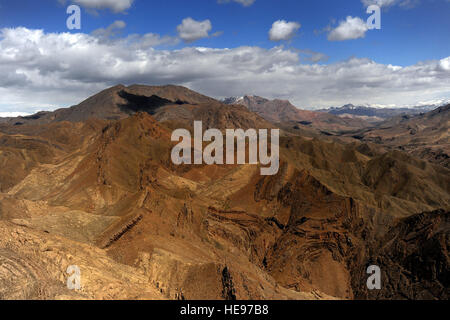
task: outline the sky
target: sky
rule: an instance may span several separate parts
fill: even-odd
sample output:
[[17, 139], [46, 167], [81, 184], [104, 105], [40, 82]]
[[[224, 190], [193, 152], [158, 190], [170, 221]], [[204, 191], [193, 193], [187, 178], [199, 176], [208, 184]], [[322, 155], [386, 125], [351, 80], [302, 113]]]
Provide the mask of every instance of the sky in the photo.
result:
[[[119, 83], [129, 85], [136, 83], [152, 85], [179, 84], [215, 98], [247, 95], [257, 95], [272, 99], [287, 99], [301, 109], [316, 109], [347, 104], [398, 107], [442, 102], [450, 99], [450, 0], [166, 0], [162, 1], [148, 0], [0, 0], [0, 116], [27, 114], [42, 110], [51, 110], [76, 104], [99, 91]], [[376, 11], [367, 12], [375, 4], [380, 10], [379, 29], [372, 29], [368, 20]], [[72, 4], [80, 8], [79, 29], [73, 15]]]

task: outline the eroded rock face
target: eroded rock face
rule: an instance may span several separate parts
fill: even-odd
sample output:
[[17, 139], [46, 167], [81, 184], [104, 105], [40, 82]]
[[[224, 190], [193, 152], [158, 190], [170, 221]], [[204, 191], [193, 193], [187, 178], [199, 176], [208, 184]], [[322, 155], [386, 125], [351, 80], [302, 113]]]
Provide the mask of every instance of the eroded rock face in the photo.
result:
[[13, 299], [22, 299], [45, 298], [49, 295], [44, 290], [46, 286], [44, 285], [47, 275], [43, 274], [39, 268], [34, 262], [24, 258], [12, 251], [4, 248], [5, 249], [0, 249], [0, 300]]
[[[354, 288], [358, 298], [373, 299], [435, 299], [448, 300], [450, 293], [449, 289], [450, 283], [450, 258], [449, 254], [450, 240], [450, 211], [439, 210], [432, 212], [419, 214], [403, 219], [395, 226], [390, 229], [384, 238], [380, 239], [379, 243], [371, 249], [365, 262], [360, 268], [355, 268]], [[364, 273], [367, 266], [372, 264], [380, 266], [382, 274], [381, 290], [370, 291], [356, 283], [367, 277]]]
[[214, 300], [225, 299], [229, 300], [235, 298], [233, 282], [227, 267], [213, 262], [206, 262], [191, 260], [185, 257], [178, 256], [165, 250], [155, 249], [151, 255], [141, 255], [138, 262], [140, 267], [144, 269], [146, 274], [149, 278], [149, 282], [155, 286], [163, 295], [170, 299], [189, 300], [214, 299]]
[[[286, 180], [285, 169], [279, 175], [262, 179], [257, 185], [254, 197], [259, 200], [275, 201], [288, 210], [287, 214], [280, 210], [280, 214], [270, 219], [279, 230], [264, 231], [276, 235], [264, 250], [263, 266], [282, 286], [299, 290], [314, 287], [330, 295], [342, 298], [375, 299], [447, 299], [449, 290], [449, 257], [448, 252], [450, 229], [448, 211], [442, 210], [416, 215], [402, 219], [397, 224], [389, 222], [381, 229], [377, 216], [384, 214], [351, 199], [337, 195], [319, 182], [305, 171], [294, 173], [290, 179]], [[369, 276], [366, 272], [368, 265], [376, 265], [381, 268], [383, 281], [382, 290], [369, 291], [365, 282]]]
[[361, 209], [355, 203], [352, 199], [336, 195], [305, 171], [297, 172], [280, 188], [280, 182], [271, 181], [275, 178], [268, 178], [269, 182], [265, 186], [265, 195], [259, 196], [268, 200], [274, 198], [287, 213], [273, 218], [281, 230], [280, 234], [267, 251], [263, 262], [271, 275], [284, 286], [298, 290], [314, 287], [332, 296], [349, 299], [353, 298], [351, 284], [351, 274], [347, 267], [347, 260], [359, 242], [363, 224]]
[[[93, 246], [76, 242], [11, 223], [0, 222], [0, 231], [2, 235], [0, 242], [0, 298], [5, 299], [159, 299], [164, 298], [156, 289], [148, 285], [147, 279], [139, 269], [117, 263], [106, 255], [105, 251]], [[69, 290], [67, 283], [69, 276], [66, 269], [70, 266], [77, 266], [81, 272], [81, 290]]]

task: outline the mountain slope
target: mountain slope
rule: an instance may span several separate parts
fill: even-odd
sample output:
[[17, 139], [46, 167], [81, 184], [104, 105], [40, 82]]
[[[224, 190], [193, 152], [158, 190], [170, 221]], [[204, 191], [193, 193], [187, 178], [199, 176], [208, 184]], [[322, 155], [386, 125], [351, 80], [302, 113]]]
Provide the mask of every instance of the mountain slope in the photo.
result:
[[[441, 211], [435, 211], [415, 215], [401, 220], [387, 232], [386, 236], [381, 240], [377, 248], [365, 255], [366, 264], [378, 264], [382, 271], [383, 287], [379, 290], [370, 291], [365, 288], [356, 293], [361, 299], [388, 299], [433, 300], [437, 299], [448, 300], [450, 294], [448, 249], [450, 244], [450, 217], [449, 212]], [[366, 275], [360, 272], [360, 277], [355, 277], [355, 282], [364, 281]], [[427, 265], [423, 268], [418, 267]]]
[[413, 116], [402, 116], [393, 118], [382, 123], [375, 128], [358, 133], [354, 136], [363, 141], [377, 143], [399, 150], [405, 151], [413, 155], [450, 168], [450, 138], [449, 134], [450, 118], [450, 104], [424, 114]]

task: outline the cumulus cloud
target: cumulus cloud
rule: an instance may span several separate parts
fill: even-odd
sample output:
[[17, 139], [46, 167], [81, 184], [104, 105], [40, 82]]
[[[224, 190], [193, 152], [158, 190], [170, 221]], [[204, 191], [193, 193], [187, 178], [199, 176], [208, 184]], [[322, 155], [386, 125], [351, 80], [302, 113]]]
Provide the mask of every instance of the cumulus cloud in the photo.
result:
[[371, 5], [379, 5], [377, 6], [386, 8], [391, 6], [398, 5], [401, 7], [407, 8], [411, 8], [415, 6], [419, 3], [419, 0], [361, 0], [361, 1], [365, 7], [367, 7]]
[[279, 20], [275, 22], [274, 22], [269, 32], [269, 38], [271, 41], [275, 41], [288, 40], [292, 39], [297, 31], [300, 29], [301, 25], [297, 22], [288, 22], [284, 20]]
[[212, 27], [210, 20], [197, 21], [189, 17], [184, 19], [183, 19], [182, 23], [177, 28], [178, 33], [180, 38], [189, 43], [204, 38], [208, 37]]
[[342, 105], [349, 102], [360, 104], [404, 105], [424, 101], [450, 97], [450, 56], [440, 60], [427, 61], [404, 67], [381, 64], [368, 59], [356, 58], [326, 65], [312, 64], [301, 64], [300, 52], [280, 46], [269, 49], [248, 46], [229, 49], [199, 48], [191, 47], [176, 50], [160, 49], [146, 45], [142, 35], [132, 43], [128, 38], [111, 41], [102, 41], [95, 36], [81, 33], [46, 33], [41, 30], [22, 28], [0, 29], [0, 112], [33, 112], [37, 110], [69, 106], [78, 103], [87, 97], [107, 87], [121, 83], [125, 84], [140, 83], [156, 85], [172, 83], [187, 86], [202, 93], [219, 98], [230, 96], [238, 96], [250, 93], [271, 98], [289, 99], [296, 105], [303, 108], [316, 108]]
[[177, 44], [181, 41], [178, 37], [166, 36], [161, 36], [158, 34], [152, 33], [148, 33], [143, 35], [137, 34], [131, 34], [123, 39], [115, 39], [116, 45], [121, 42], [123, 46], [128, 46], [132, 50], [146, 50], [150, 48], [164, 46], [172, 46]]
[[[117, 13], [122, 12], [130, 8], [135, 0], [72, 0], [71, 3], [79, 5], [89, 9], [109, 9]], [[58, 1], [65, 4], [68, 1], [64, 0], [60, 0]]]
[[178, 44], [180, 40], [176, 37], [166, 36], [161, 37], [160, 35], [152, 33], [148, 33], [143, 35], [137, 34], [131, 34], [124, 38], [120, 38], [121, 31], [126, 27], [126, 22], [119, 20], [117, 20], [106, 28], [100, 28], [92, 31], [91, 35], [99, 39], [101, 43], [106, 42], [116, 42], [116, 44], [120, 42], [124, 45], [128, 46], [132, 49], [147, 49], [151, 47], [156, 47], [166, 45], [174, 45]]
[[239, 3], [244, 6], [247, 7], [252, 5], [256, 0], [218, 0], [218, 3], [225, 3], [234, 2]]
[[381, 7], [386, 7], [394, 5], [399, 0], [361, 0], [361, 1], [365, 7], [367, 7], [371, 5], [377, 5]]
[[[443, 71], [450, 71], [450, 57], [447, 57], [447, 58], [440, 60], [439, 65], [440, 69]], [[450, 1], [450, 0], [447, 0], [449, 1]]]
[[369, 30], [366, 22], [361, 19], [362, 18], [348, 16], [345, 21], [341, 21], [336, 28], [331, 30], [328, 34], [328, 40], [333, 41], [339, 41], [352, 40], [362, 38], [364, 38], [367, 31]]
[[306, 61], [314, 63], [325, 62], [329, 60], [329, 56], [323, 53], [317, 52], [307, 49], [302, 49], [304, 50], [299, 50], [301, 56], [303, 56], [303, 59]]
[[118, 20], [109, 25], [107, 28], [102, 28], [94, 30], [92, 33], [95, 36], [104, 39], [108, 39], [117, 35], [121, 32], [119, 31], [123, 29], [126, 27], [126, 23], [124, 21]]

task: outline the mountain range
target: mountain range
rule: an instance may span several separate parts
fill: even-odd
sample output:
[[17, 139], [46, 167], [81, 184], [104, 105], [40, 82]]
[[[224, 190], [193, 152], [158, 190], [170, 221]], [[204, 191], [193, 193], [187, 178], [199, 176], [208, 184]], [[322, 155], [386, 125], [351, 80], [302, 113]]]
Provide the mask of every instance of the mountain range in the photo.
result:
[[[319, 112], [299, 110], [287, 101], [266, 99], [252, 96], [222, 102], [179, 86], [118, 85], [103, 91], [72, 107], [30, 116], [5, 119], [0, 125], [0, 254], [0, 299], [11, 299], [296, 299], [449, 299], [450, 172], [444, 154], [448, 155], [448, 105], [425, 114], [397, 117], [372, 126], [365, 121]], [[179, 127], [192, 130], [193, 120], [203, 121], [203, 129], [280, 128], [280, 170], [275, 176], [260, 176], [259, 165], [174, 165], [171, 160], [171, 132]], [[383, 289], [372, 291], [367, 288], [367, 267], [375, 263], [382, 269]], [[82, 290], [69, 290], [66, 285], [68, 266], [78, 266], [82, 276]], [[428, 148], [439, 154], [438, 160], [429, 156]]]
[[353, 119], [349, 117], [340, 117], [336, 115], [299, 109], [286, 100], [270, 100], [256, 96], [246, 96], [239, 98], [229, 98], [222, 101], [226, 104], [244, 105], [251, 111], [259, 115], [263, 118], [273, 123], [288, 123], [299, 128], [312, 128], [325, 131], [336, 132], [347, 130], [352, 130], [359, 129], [369, 126], [365, 121], [358, 119]]
[[408, 108], [404, 107], [396, 108], [379, 108], [363, 106], [355, 106], [352, 104], [348, 104], [341, 107], [332, 107], [328, 109], [322, 109], [317, 111], [324, 112], [342, 117], [358, 118], [373, 123], [381, 122], [388, 119], [396, 116], [411, 115], [416, 115], [424, 113], [431, 111], [435, 109], [440, 106], [432, 105], [427, 105], [415, 107]]

